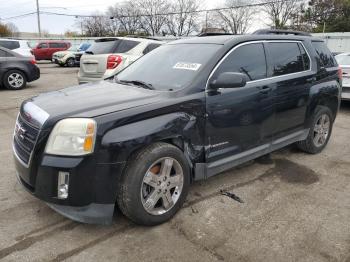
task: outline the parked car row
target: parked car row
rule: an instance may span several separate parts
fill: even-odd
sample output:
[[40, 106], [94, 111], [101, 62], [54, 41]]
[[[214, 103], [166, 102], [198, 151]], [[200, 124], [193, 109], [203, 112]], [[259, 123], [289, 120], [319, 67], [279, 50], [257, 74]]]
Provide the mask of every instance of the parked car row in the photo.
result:
[[80, 65], [80, 60], [76, 60], [76, 55], [81, 54], [81, 55], [92, 45], [89, 43], [81, 43], [77, 50], [73, 47], [69, 48], [68, 50], [55, 52], [52, 56], [52, 61], [60, 66], [66, 66], [71, 67]]

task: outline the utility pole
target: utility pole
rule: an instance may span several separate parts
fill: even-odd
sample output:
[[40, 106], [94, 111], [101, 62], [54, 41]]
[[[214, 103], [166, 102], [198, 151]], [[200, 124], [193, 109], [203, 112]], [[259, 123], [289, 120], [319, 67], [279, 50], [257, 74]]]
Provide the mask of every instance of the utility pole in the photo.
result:
[[38, 31], [39, 37], [41, 37], [41, 33], [40, 18], [40, 13], [39, 4], [39, 0], [36, 0], [37, 11], [37, 15]]

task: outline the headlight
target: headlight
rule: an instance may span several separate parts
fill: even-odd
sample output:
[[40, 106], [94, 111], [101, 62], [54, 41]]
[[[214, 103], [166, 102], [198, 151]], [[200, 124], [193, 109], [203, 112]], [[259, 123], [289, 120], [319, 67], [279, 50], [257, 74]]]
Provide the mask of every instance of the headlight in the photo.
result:
[[57, 123], [51, 133], [46, 146], [45, 152], [49, 154], [57, 155], [76, 156], [85, 155], [93, 152], [94, 148], [96, 133], [96, 123], [93, 119], [75, 118], [61, 120]]

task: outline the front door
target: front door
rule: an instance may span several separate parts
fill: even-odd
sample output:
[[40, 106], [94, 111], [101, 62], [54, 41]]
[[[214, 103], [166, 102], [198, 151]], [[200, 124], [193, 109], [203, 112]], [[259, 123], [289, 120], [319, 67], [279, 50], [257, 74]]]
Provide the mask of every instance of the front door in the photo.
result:
[[237, 72], [246, 74], [248, 81], [245, 87], [237, 88], [220, 88], [214, 91], [207, 91], [206, 103], [207, 117], [206, 127], [208, 148], [206, 154], [208, 164], [223, 162], [237, 155], [237, 159], [260, 152], [267, 149], [272, 140], [272, 136], [274, 125], [274, 103], [273, 90], [267, 78], [267, 70], [265, 50], [263, 43], [255, 43], [246, 43], [234, 48], [222, 61], [209, 79], [209, 83], [217, 78], [221, 73], [228, 72]]

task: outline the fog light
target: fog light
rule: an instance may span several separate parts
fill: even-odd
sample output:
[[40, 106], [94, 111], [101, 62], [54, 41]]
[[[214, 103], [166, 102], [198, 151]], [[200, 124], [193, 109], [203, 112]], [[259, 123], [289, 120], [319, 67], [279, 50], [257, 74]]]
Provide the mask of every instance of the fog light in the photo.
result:
[[59, 171], [58, 176], [58, 184], [57, 197], [60, 199], [65, 199], [68, 197], [69, 183], [69, 174], [70, 173], [66, 172]]

